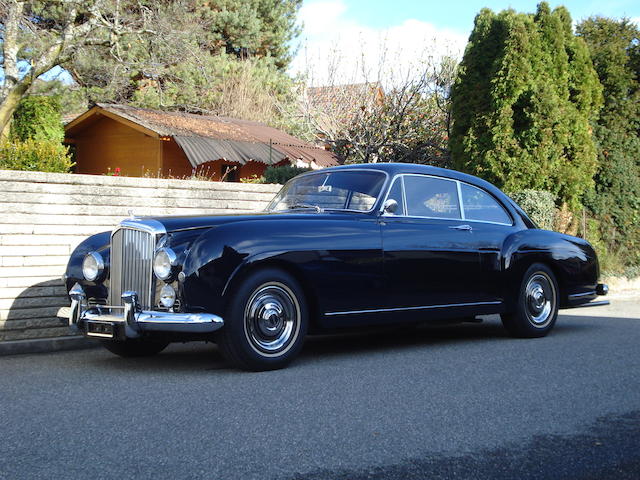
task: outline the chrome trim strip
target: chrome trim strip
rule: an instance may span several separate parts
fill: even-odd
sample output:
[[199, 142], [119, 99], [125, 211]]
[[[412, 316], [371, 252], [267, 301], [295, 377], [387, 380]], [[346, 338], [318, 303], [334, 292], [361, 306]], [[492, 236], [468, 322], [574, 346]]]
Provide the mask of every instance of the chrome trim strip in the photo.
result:
[[349, 311], [329, 312], [324, 313], [324, 316], [332, 316], [358, 314], [379, 313], [402, 311], [422, 310], [440, 308], [441, 308], [487, 305], [497, 305], [502, 304], [502, 301], [491, 301], [489, 302], [475, 302], [454, 304], [432, 305], [425, 306], [405, 307], [388, 308], [364, 310]]
[[590, 291], [588, 292], [576, 294], [571, 294], [567, 296], [572, 299], [575, 298], [580, 298], [582, 297], [596, 295], [596, 291]]

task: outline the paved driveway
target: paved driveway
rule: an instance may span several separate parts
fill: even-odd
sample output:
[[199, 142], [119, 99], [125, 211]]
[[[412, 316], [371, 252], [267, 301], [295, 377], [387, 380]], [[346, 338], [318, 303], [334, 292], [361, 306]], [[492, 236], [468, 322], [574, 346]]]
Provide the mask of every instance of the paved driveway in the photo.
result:
[[264, 373], [245, 373], [227, 368], [214, 346], [202, 344], [174, 345], [155, 358], [131, 360], [117, 358], [102, 349], [0, 357], [0, 479], [60, 478], [215, 479], [359, 479], [516, 478], [591, 479], [640, 477], [640, 302], [621, 301], [612, 307], [563, 311], [553, 334], [542, 340], [518, 340], [507, 338], [496, 316], [482, 323], [394, 332], [383, 331], [309, 339], [299, 360], [286, 370]]

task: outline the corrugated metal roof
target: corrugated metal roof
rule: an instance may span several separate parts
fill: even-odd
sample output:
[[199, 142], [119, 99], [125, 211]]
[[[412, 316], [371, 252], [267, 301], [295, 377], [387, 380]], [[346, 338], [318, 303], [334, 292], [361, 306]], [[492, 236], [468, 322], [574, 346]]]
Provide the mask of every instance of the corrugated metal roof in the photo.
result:
[[[125, 105], [98, 103], [98, 107], [122, 117], [162, 136], [173, 137], [184, 150], [193, 166], [203, 163], [202, 159], [216, 156], [216, 152], [225, 154], [215, 159], [223, 158], [241, 163], [253, 160], [269, 164], [269, 152], [271, 148], [271, 164], [277, 163], [286, 157], [292, 160], [302, 159], [306, 162], [313, 162], [322, 167], [338, 165], [337, 157], [331, 152], [309, 144], [280, 130], [258, 122], [223, 117], [200, 115], [181, 112], [167, 112], [133, 107]], [[187, 147], [192, 154], [187, 153]]]
[[271, 153], [269, 145], [262, 143], [227, 140], [189, 136], [173, 136], [174, 139], [183, 150], [193, 167], [196, 167], [210, 161], [223, 159], [244, 164], [250, 161], [258, 161], [270, 165], [274, 165], [285, 159], [287, 156], [273, 148]]

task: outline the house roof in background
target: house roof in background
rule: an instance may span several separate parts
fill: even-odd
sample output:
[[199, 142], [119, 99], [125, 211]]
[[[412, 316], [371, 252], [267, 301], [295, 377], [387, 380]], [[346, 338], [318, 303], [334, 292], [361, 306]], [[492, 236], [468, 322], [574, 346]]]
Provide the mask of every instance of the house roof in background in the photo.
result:
[[252, 160], [274, 165], [285, 158], [303, 160], [307, 162], [313, 162], [322, 167], [338, 165], [337, 157], [331, 152], [309, 144], [280, 130], [259, 122], [224, 117], [200, 115], [182, 112], [169, 112], [139, 108], [126, 105], [98, 103], [92, 108], [67, 124], [65, 130], [68, 136], [72, 138], [85, 128], [88, 120], [98, 114], [103, 114], [151, 136], [174, 138], [183, 150], [194, 167], [206, 162], [222, 158], [244, 164]]
[[347, 100], [350, 102], [378, 102], [383, 98], [384, 92], [379, 82], [361, 83], [347, 84], [307, 88], [307, 94], [310, 104], [314, 107], [321, 110], [329, 111], [333, 109], [335, 105]]

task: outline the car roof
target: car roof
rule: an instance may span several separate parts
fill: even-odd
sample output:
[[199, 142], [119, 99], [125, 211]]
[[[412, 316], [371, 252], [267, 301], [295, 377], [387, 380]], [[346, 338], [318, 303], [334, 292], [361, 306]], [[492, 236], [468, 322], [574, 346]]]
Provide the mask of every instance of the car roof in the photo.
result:
[[322, 172], [358, 169], [359, 170], [375, 170], [385, 172], [391, 176], [402, 174], [417, 174], [439, 176], [453, 179], [484, 187], [492, 191], [499, 190], [495, 186], [484, 180], [475, 176], [450, 169], [420, 164], [404, 163], [367, 163], [365, 164], [354, 164], [344, 165], [322, 169]]
[[452, 179], [467, 183], [484, 189], [491, 193], [505, 204], [512, 214], [518, 214], [525, 224], [531, 228], [535, 228], [535, 225], [525, 212], [507, 195], [491, 183], [473, 175], [468, 174], [450, 169], [420, 164], [404, 163], [368, 163], [364, 164], [352, 164], [326, 168], [321, 170], [317, 170], [308, 173], [314, 173], [347, 170], [367, 170], [385, 172], [392, 178], [396, 175], [403, 174], [415, 174], [430, 175]]

